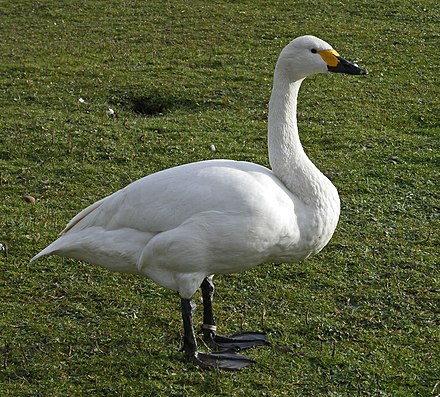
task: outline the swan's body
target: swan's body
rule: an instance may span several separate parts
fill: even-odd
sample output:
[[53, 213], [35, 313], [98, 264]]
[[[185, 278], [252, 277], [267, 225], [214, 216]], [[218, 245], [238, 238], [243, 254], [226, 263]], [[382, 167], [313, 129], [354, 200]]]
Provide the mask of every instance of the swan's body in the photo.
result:
[[293, 41], [282, 51], [275, 70], [273, 90], [269, 106], [269, 125], [268, 129], [269, 157], [272, 170], [253, 163], [224, 160], [201, 161], [165, 170], [145, 177], [88, 207], [71, 220], [63, 232], [61, 237], [33, 258], [53, 254], [75, 258], [103, 266], [112, 270], [146, 275], [160, 285], [178, 291], [183, 300], [189, 300], [205, 279], [213, 274], [245, 271], [263, 262], [298, 262], [320, 251], [329, 241], [337, 225], [340, 210], [337, 190], [306, 156], [299, 140], [296, 119], [297, 96], [302, 80], [309, 74], [324, 72], [339, 65], [340, 59], [326, 42], [311, 36], [304, 36]]
[[263, 262], [297, 262], [320, 250], [328, 241], [335, 228], [339, 212], [339, 203], [336, 189], [332, 188], [324, 203], [308, 205], [291, 193], [269, 169], [252, 163], [223, 160], [212, 160], [189, 164], [162, 171], [143, 178], [83, 210], [68, 225], [60, 238], [43, 251], [41, 255], [49, 253], [62, 255], [101, 265], [112, 270], [146, 275], [162, 286], [178, 291], [182, 297], [189, 298], [199, 287], [204, 278], [212, 274], [238, 272], [248, 269]]

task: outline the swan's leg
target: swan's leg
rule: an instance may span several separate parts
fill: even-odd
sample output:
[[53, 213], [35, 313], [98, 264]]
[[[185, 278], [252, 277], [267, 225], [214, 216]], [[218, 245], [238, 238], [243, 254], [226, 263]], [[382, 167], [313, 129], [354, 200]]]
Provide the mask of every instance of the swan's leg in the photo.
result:
[[213, 314], [212, 302], [215, 288], [211, 277], [206, 277], [203, 281], [201, 285], [203, 305], [203, 324], [202, 328], [203, 330], [204, 338], [208, 340], [214, 334], [216, 329], [216, 325], [215, 320]]
[[255, 362], [255, 361], [243, 355], [229, 352], [204, 353], [197, 350], [197, 345], [194, 330], [192, 318], [194, 307], [190, 299], [183, 299], [182, 297], [181, 301], [182, 315], [184, 327], [184, 349], [189, 360], [195, 364], [203, 368], [214, 368], [230, 370], [239, 370], [250, 365]]
[[240, 350], [257, 346], [269, 345], [266, 335], [264, 333], [254, 332], [244, 332], [235, 334], [228, 336], [218, 335], [216, 332], [216, 327], [212, 307], [212, 300], [214, 292], [214, 285], [211, 278], [209, 277], [204, 279], [201, 286], [203, 303], [203, 316], [204, 322], [202, 326], [204, 341], [211, 347], [220, 350]]

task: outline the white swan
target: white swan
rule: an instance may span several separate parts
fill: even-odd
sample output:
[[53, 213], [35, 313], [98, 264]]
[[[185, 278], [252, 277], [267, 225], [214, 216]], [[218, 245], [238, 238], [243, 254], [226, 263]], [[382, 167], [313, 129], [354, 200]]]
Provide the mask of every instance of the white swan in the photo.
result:
[[[165, 170], [145, 177], [88, 207], [73, 218], [62, 232], [62, 236], [34, 257], [32, 261], [44, 255], [53, 254], [77, 259], [100, 265], [114, 271], [133, 273], [149, 277], [161, 286], [178, 291], [181, 297], [184, 328], [184, 348], [190, 360], [203, 367], [238, 369], [251, 364], [254, 360], [229, 351], [267, 344], [265, 335], [258, 333], [243, 333], [225, 337], [216, 334], [211, 302], [213, 292], [212, 275], [244, 271], [264, 262], [298, 262], [320, 251], [330, 240], [338, 221], [340, 206], [337, 190], [307, 157], [299, 140], [296, 117], [297, 94], [303, 79], [308, 75], [330, 71], [351, 74], [367, 74], [363, 70], [341, 58], [329, 44], [313, 36], [304, 36], [295, 39], [282, 50], [275, 68], [273, 87], [269, 108], [268, 141], [271, 170], [253, 163], [227, 160], [214, 160], [192, 163]], [[204, 338], [210, 345], [221, 351], [214, 353], [202, 353], [198, 351], [194, 334], [191, 297], [202, 286], [204, 310]]]

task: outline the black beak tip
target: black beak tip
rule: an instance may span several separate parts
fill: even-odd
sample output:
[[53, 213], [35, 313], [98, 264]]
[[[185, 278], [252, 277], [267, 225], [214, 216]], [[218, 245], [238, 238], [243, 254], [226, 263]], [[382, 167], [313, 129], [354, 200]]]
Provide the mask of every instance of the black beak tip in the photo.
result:
[[355, 72], [357, 73], [353, 73], [351, 74], [364, 75], [368, 75], [368, 72], [366, 70], [359, 68], [360, 69]]
[[359, 75], [368, 75], [368, 71], [359, 67], [357, 66], [359, 65], [354, 64], [355, 67], [358, 68]]
[[345, 59], [341, 57], [337, 57], [339, 61], [339, 63], [335, 66], [328, 66], [328, 70], [331, 72], [348, 74], [355, 75], [367, 75], [368, 73], [366, 70], [361, 68], [357, 65], [348, 61]]

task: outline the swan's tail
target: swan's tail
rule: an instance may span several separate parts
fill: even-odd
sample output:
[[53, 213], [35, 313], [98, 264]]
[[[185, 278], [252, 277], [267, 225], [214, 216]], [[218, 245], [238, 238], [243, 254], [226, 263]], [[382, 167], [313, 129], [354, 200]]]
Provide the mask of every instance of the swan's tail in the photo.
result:
[[77, 258], [77, 255], [75, 255], [75, 251], [83, 245], [79, 239], [78, 241], [78, 233], [73, 233], [71, 234], [63, 235], [49, 245], [31, 259], [30, 262], [31, 263], [35, 261], [44, 256], [51, 255], [58, 255], [68, 257]]
[[57, 255], [96, 264], [114, 271], [120, 272], [137, 273], [137, 264], [140, 254], [148, 242], [155, 234], [150, 233], [128, 228], [124, 228], [113, 230], [106, 230], [101, 227], [95, 226], [74, 232], [71, 230], [52, 243], [31, 259], [31, 263], [45, 255]]
[[31, 257], [30, 263], [31, 263], [44, 256], [52, 254], [55, 254], [57, 249], [56, 247], [58, 240], [56, 240], [32, 258]]

